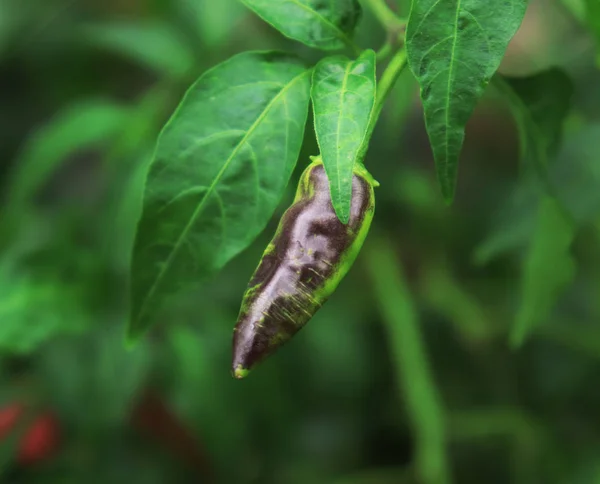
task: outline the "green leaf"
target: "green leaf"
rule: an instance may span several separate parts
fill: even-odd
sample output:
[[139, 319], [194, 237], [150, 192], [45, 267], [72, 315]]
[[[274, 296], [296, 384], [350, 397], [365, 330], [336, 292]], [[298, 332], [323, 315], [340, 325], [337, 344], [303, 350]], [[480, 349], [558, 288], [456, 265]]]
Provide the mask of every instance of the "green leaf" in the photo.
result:
[[29, 138], [22, 150], [9, 184], [9, 198], [11, 203], [19, 205], [30, 201], [67, 158], [78, 150], [99, 145], [110, 140], [122, 130], [128, 115], [127, 109], [115, 103], [100, 99], [85, 101], [71, 105], [58, 114], [47, 124]]
[[204, 46], [214, 48], [221, 45], [228, 40], [234, 31], [239, 25], [239, 21], [247, 11], [238, 0], [220, 0], [218, 9], [214, 5], [214, 0], [177, 0], [176, 5], [182, 15], [182, 19], [193, 28], [196, 34], [201, 40]]
[[524, 263], [521, 292], [521, 301], [510, 337], [512, 346], [520, 346], [527, 335], [533, 331], [537, 325], [547, 319], [561, 291], [572, 281], [575, 273], [575, 262], [570, 253], [570, 247], [576, 234], [571, 221], [562, 210], [561, 206], [553, 198], [547, 197], [542, 200], [540, 205], [534, 234]]
[[301, 42], [310, 47], [326, 50], [334, 50], [353, 45], [351, 38], [362, 13], [360, 5], [357, 0], [243, 0], [241, 1], [263, 19], [287, 37]]
[[164, 300], [179, 293], [222, 267], [233, 257], [246, 248], [263, 229], [282, 195], [297, 161], [304, 135], [310, 91], [310, 71], [296, 58], [283, 53], [267, 52], [248, 52], [236, 56], [205, 73], [190, 89], [159, 137], [155, 155], [147, 180], [142, 217], [138, 227], [132, 265], [132, 319], [129, 330], [130, 338], [138, 336], [151, 324]]
[[23, 11], [16, 2], [9, 0], [0, 0], [0, 59], [4, 55], [14, 36], [18, 31], [19, 24], [21, 23], [23, 15]]
[[130, 350], [123, 347], [122, 340], [122, 326], [115, 321], [106, 320], [81, 336], [57, 338], [42, 349], [37, 357], [41, 380], [48, 382], [50, 403], [63, 410], [73, 424], [82, 430], [104, 431], [111, 428], [117, 428], [124, 425], [130, 417], [133, 403], [143, 389], [152, 365], [152, 355], [148, 345], [141, 344]]
[[169, 77], [178, 78], [182, 77], [194, 66], [195, 60], [193, 52], [174, 26], [164, 22], [148, 21], [144, 23], [111, 22], [106, 24], [88, 25], [82, 27], [81, 31], [84, 41], [94, 46], [114, 52], [136, 61], [143, 65]]
[[500, 254], [518, 248], [526, 247], [533, 233], [541, 187], [537, 179], [538, 174], [545, 180], [547, 169], [554, 169], [554, 165], [549, 162], [557, 152], [562, 135], [562, 128], [569, 111], [573, 88], [570, 78], [560, 69], [553, 68], [532, 76], [523, 78], [507, 78], [499, 76], [494, 76], [494, 84], [507, 100], [519, 132], [521, 161], [526, 168], [524, 177], [511, 191], [492, 223], [493, 231], [476, 250], [474, 256], [476, 264], [485, 264]]
[[365, 150], [365, 140], [375, 100], [376, 81], [375, 76], [375, 52], [367, 49], [355, 62], [343, 56], [327, 57], [318, 63], [313, 74], [313, 82], [311, 94], [314, 110], [315, 130], [323, 161], [330, 183], [331, 196], [334, 208], [342, 223], [347, 223], [349, 219], [352, 193], [353, 166], [357, 163], [361, 163]]
[[473, 255], [474, 264], [485, 265], [499, 256], [508, 252], [526, 248], [534, 230], [539, 200], [539, 189], [528, 180], [516, 184], [508, 193], [505, 200], [504, 199], [490, 221], [491, 231], [487, 236], [476, 248]]
[[465, 126], [491, 78], [499, 66], [508, 44], [520, 25], [527, 6], [528, 0], [421, 0], [413, 2], [406, 33], [406, 46], [409, 65], [420, 85], [426, 125], [436, 164], [438, 177], [444, 197], [449, 203], [454, 199], [458, 162], [463, 143]]
[[598, 42], [600, 42], [600, 2], [597, 0], [586, 0], [586, 18], [590, 27]]
[[510, 78], [498, 76], [494, 78], [494, 83], [505, 96], [508, 101], [519, 132], [521, 155], [522, 161], [526, 163], [526, 168], [535, 168], [539, 174], [545, 179], [549, 158], [557, 152], [562, 136], [562, 128], [570, 109], [572, 96], [574, 91], [573, 85], [568, 75], [560, 69], [552, 68], [535, 75], [523, 78]]
[[58, 334], [82, 332], [91, 323], [80, 303], [84, 290], [76, 284], [67, 284], [55, 277], [49, 277], [14, 264], [9, 257], [5, 257], [0, 263], [0, 327], [0, 351], [19, 354], [28, 354], [44, 341]]
[[[581, 22], [584, 22], [586, 13], [586, 7], [585, 3], [589, 0], [561, 0], [561, 2], [566, 9], [578, 20]], [[591, 0], [592, 2], [595, 0]]]
[[550, 172], [549, 177], [558, 199], [574, 219], [579, 226], [597, 220], [600, 214], [600, 123], [586, 125], [576, 132], [570, 133], [564, 143]]

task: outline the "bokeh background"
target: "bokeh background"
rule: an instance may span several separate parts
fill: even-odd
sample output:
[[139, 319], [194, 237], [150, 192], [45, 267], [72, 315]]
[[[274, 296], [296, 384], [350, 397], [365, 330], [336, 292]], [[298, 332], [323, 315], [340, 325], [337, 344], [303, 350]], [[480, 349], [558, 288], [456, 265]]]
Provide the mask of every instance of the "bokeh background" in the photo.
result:
[[[563, 198], [576, 215], [578, 228], [572, 251], [578, 266], [574, 279], [520, 348], [509, 345], [509, 333], [519, 309], [524, 263], [536, 226], [536, 205], [520, 180], [519, 136], [505, 102], [490, 88], [468, 126], [455, 204], [446, 207], [438, 190], [415, 81], [408, 70], [401, 77], [378, 125], [365, 164], [380, 183], [373, 229], [354, 268], [328, 303], [295, 339], [241, 382], [229, 374], [232, 330], [245, 286], [282, 213], [292, 198], [297, 178], [317, 147], [310, 129], [289, 190], [265, 233], [217, 276], [179, 305], [132, 350], [124, 348], [129, 253], [139, 210], [139, 187], [157, 135], [190, 83], [206, 69], [240, 51], [252, 49], [289, 49], [312, 61], [322, 56], [282, 37], [235, 0], [0, 0], [0, 322], [0, 406], [4, 411], [17, 403], [26, 407], [24, 420], [51, 413], [55, 426], [47, 458], [26, 465], [19, 461], [17, 442], [26, 425], [14, 429], [9, 439], [0, 414], [0, 483], [79, 483], [389, 484], [505, 484], [600, 484], [600, 75], [593, 35], [588, 29], [582, 1], [533, 0], [523, 25], [510, 46], [500, 72], [523, 77], [557, 65], [568, 72], [575, 88], [555, 166]], [[358, 45], [378, 48], [385, 38], [374, 18], [366, 11], [357, 34]], [[407, 0], [394, 5], [406, 16]]]

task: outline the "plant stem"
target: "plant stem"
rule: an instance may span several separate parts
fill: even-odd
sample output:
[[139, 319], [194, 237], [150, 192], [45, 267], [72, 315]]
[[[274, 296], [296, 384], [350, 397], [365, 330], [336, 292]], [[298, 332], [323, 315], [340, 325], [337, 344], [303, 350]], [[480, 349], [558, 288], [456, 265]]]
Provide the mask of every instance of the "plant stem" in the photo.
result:
[[393, 48], [391, 44], [388, 40], [376, 53], [376, 58], [377, 62], [380, 62], [391, 54]]
[[370, 121], [358, 159], [362, 160], [367, 149], [376, 124], [380, 116], [384, 104], [396, 81], [406, 65], [406, 51], [402, 47], [394, 56], [383, 73], [377, 85], [376, 98], [371, 115]]
[[373, 118], [378, 119], [386, 99], [399, 76], [405, 67], [407, 60], [405, 48], [401, 48], [391, 60], [378, 82], [375, 105], [373, 111]]
[[429, 365], [426, 349], [419, 328], [418, 316], [400, 266], [394, 253], [394, 248], [385, 238], [372, 238], [366, 252], [366, 265], [382, 319], [387, 332], [398, 378], [399, 392], [406, 401], [406, 407], [411, 425], [413, 429], [416, 447], [415, 469], [420, 482], [424, 484], [449, 484], [451, 480], [446, 453], [446, 424], [442, 406]]
[[389, 6], [385, 0], [366, 0], [365, 2], [378, 20], [388, 32], [391, 32], [399, 30], [403, 28], [406, 22], [405, 20], [400, 18]]

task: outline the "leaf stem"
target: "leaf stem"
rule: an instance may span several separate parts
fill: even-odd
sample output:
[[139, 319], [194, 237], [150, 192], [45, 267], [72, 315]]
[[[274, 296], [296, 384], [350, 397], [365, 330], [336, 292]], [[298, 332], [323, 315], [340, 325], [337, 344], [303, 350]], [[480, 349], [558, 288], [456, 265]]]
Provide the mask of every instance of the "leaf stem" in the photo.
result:
[[388, 32], [393, 32], [405, 28], [406, 20], [399, 17], [390, 7], [385, 0], [365, 0], [365, 2], [368, 7], [373, 13], [377, 19]]
[[376, 97], [374, 105], [372, 110], [370, 122], [363, 143], [358, 159], [362, 161], [368, 148], [373, 131], [378, 120], [386, 100], [400, 74], [406, 66], [407, 60], [405, 48], [401, 48], [394, 56], [386, 68], [377, 84]]
[[406, 401], [406, 408], [414, 434], [416, 446], [415, 469], [420, 482], [424, 484], [449, 484], [451, 480], [446, 451], [446, 425], [444, 413], [429, 363], [425, 346], [419, 327], [418, 314], [400, 266], [396, 258], [392, 244], [382, 237], [378, 238], [372, 237], [366, 251], [366, 265], [371, 284], [388, 337], [398, 379], [398, 391]]
[[391, 53], [393, 49], [392, 45], [388, 40], [376, 53], [376, 60], [379, 62], [388, 57]]
[[375, 104], [373, 111], [373, 118], [378, 118], [386, 99], [399, 76], [406, 66], [407, 60], [406, 52], [405, 48], [401, 48], [393, 57], [383, 73], [378, 83]]

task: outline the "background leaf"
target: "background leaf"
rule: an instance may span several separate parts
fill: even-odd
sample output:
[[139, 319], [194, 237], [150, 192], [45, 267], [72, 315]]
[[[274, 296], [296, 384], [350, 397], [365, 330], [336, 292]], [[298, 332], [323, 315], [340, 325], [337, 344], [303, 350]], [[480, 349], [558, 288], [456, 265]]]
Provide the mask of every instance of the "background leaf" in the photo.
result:
[[[79, 426], [89, 430], [93, 428], [103, 432], [125, 422], [133, 404], [132, 398], [143, 386], [147, 377], [150, 365], [150, 355], [148, 345], [140, 344], [135, 349], [127, 350], [122, 343], [122, 326], [113, 322], [98, 326], [84, 336], [66, 338], [50, 343], [39, 356], [40, 362], [43, 366], [45, 381], [52, 382], [51, 401], [65, 409]], [[69, 372], [62, 378], [58, 378], [59, 372]], [[76, 367], [86, 367], [84, 372]]]
[[214, 8], [214, 0], [177, 0], [176, 4], [182, 16], [182, 20], [192, 27], [197, 36], [202, 40], [203, 44], [209, 47], [214, 48], [228, 41], [228, 36], [232, 35], [238, 25], [239, 21], [247, 11], [243, 6], [239, 0], [223, 0], [219, 2], [219, 8]]
[[561, 141], [563, 125], [570, 108], [572, 95], [574, 90], [571, 80], [563, 70], [556, 68], [552, 68], [535, 75], [523, 78], [504, 78], [497, 75], [495, 82], [508, 101], [519, 132], [522, 161], [527, 164], [526, 169], [535, 168], [541, 176], [545, 178], [548, 167], [548, 158], [556, 153]]
[[600, 42], [600, 3], [596, 0], [586, 0], [586, 18], [589, 24], [592, 31], [596, 37], [597, 41]]
[[420, 85], [426, 125], [433, 152], [442, 193], [447, 201], [452, 201], [455, 189], [458, 162], [463, 143], [465, 126], [485, 88], [502, 60], [508, 43], [521, 24], [527, 5], [527, 0], [422, 0], [413, 2], [406, 33], [406, 45], [409, 65]]
[[600, 123], [587, 125], [569, 135], [565, 141], [549, 174], [552, 185], [555, 189], [557, 198], [575, 220], [578, 225], [592, 223], [600, 217]]
[[133, 319], [130, 328], [130, 334], [135, 337], [150, 324], [159, 306], [157, 301], [174, 295], [222, 267], [233, 257], [241, 251], [261, 232], [279, 201], [298, 158], [306, 121], [310, 89], [310, 72], [295, 58], [279, 53], [250, 53], [239, 54], [205, 73], [190, 89], [161, 134], [147, 180], [142, 218], [139, 224], [133, 258]]
[[551, 198], [547, 197], [542, 200], [539, 209], [535, 232], [524, 263], [524, 272], [522, 278], [521, 300], [515, 323], [511, 333], [511, 343], [515, 346], [521, 345], [525, 337], [534, 330], [535, 326], [547, 318], [560, 293], [573, 278], [575, 273], [575, 262], [569, 251], [575, 235], [575, 231], [571, 221], [566, 217], [559, 204]]
[[364, 154], [364, 143], [375, 100], [375, 52], [367, 49], [355, 62], [342, 56], [325, 58], [315, 66], [311, 95], [314, 111], [315, 130], [322, 158], [330, 183], [331, 196], [334, 208], [342, 223], [347, 223], [349, 218], [352, 193], [353, 168], [355, 164], [362, 162], [359, 155]]
[[557, 151], [562, 135], [563, 125], [569, 111], [573, 90], [572, 84], [566, 73], [559, 69], [553, 68], [528, 77], [512, 78], [496, 76], [493, 83], [508, 102], [519, 133], [520, 152], [521, 162], [524, 168], [520, 180], [510, 189], [492, 221], [492, 232], [484, 242], [477, 248], [474, 256], [477, 263], [484, 264], [503, 252], [526, 246], [533, 233], [541, 189], [537, 179], [537, 174], [546, 180], [546, 170], [556, 170], [556, 163], [550, 163]]
[[129, 24], [124, 22], [81, 26], [81, 32], [85, 41], [97, 47], [117, 53], [133, 60], [159, 73], [176, 78], [183, 76], [194, 66], [195, 58], [193, 52], [177, 30], [168, 23], [150, 21], [144, 23]]
[[107, 100], [100, 99], [96, 100], [90, 99], [69, 106], [54, 116], [50, 122], [34, 133], [23, 148], [10, 182], [10, 202], [16, 204], [22, 204], [30, 200], [36, 193], [68, 158], [72, 153], [91, 147], [95, 147], [112, 138], [120, 131], [128, 114], [128, 110], [123, 106]]
[[5, 257], [0, 266], [0, 317], [3, 322], [0, 326], [0, 352], [27, 354], [52, 335], [80, 332], [88, 327], [90, 321], [83, 307], [73, 301], [80, 301], [82, 297], [82, 289], [75, 284], [66, 284], [55, 278], [41, 277], [33, 271], [26, 272], [20, 267], [12, 267]]
[[357, 0], [332, 0], [328, 1], [318, 0], [241, 0], [245, 5], [287, 37], [302, 42], [308, 46], [325, 50], [332, 50], [339, 49], [352, 44], [351, 38], [355, 28], [361, 16], [361, 7]]

